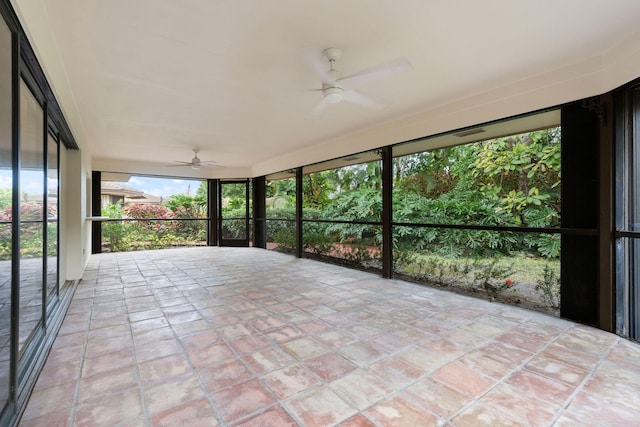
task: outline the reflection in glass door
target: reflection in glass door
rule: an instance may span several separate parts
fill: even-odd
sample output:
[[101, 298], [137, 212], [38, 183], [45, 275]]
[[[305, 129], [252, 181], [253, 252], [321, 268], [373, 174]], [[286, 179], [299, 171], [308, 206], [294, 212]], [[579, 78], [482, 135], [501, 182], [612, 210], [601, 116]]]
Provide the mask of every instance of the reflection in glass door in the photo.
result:
[[25, 83], [21, 80], [20, 89], [20, 130], [21, 134], [19, 174], [20, 210], [20, 254], [19, 327], [19, 350], [21, 354], [41, 323], [42, 317], [43, 289], [43, 238], [45, 218], [44, 193], [45, 184], [44, 157], [44, 146], [43, 139], [44, 131], [43, 110]]
[[249, 212], [249, 183], [247, 179], [246, 181], [220, 182], [220, 187], [218, 191], [220, 212], [219, 219], [219, 233], [221, 246], [249, 246], [249, 223], [250, 219]]
[[618, 333], [640, 341], [640, 86], [629, 88], [621, 97], [624, 101], [624, 114], [620, 114], [620, 122], [618, 127], [624, 131], [618, 140], [617, 160], [616, 221], [617, 236], [616, 261], [617, 300], [616, 327]]
[[6, 406], [10, 389], [11, 323], [11, 296], [12, 254], [13, 248], [12, 243], [13, 233], [12, 226], [13, 172], [12, 161], [13, 157], [12, 140], [12, 82], [11, 65], [12, 61], [11, 34], [4, 21], [0, 19], [0, 74], [0, 411]]
[[50, 303], [54, 301], [58, 295], [58, 214], [59, 207], [58, 202], [58, 184], [59, 180], [58, 171], [58, 144], [55, 138], [49, 133], [47, 144], [47, 216], [47, 246], [46, 244], [47, 260], [46, 284], [47, 292], [47, 302]]

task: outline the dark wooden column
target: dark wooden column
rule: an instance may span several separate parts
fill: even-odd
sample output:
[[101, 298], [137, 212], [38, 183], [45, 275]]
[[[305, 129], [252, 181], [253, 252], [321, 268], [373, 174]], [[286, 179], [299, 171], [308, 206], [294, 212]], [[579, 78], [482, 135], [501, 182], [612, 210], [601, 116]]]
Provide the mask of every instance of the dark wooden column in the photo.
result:
[[218, 189], [218, 180], [212, 179], [207, 179], [207, 215], [208, 219], [207, 226], [207, 246], [218, 246], [218, 230], [217, 226], [218, 216], [217, 203], [218, 199], [217, 195]]
[[393, 210], [392, 201], [393, 179], [393, 168], [392, 147], [388, 146], [381, 149], [382, 169], [382, 262], [382, 276], [385, 278], [393, 278], [393, 253], [392, 218]]
[[600, 129], [599, 140], [599, 208], [598, 251], [599, 279], [598, 294], [598, 327], [611, 332], [615, 332], [616, 323], [615, 255], [616, 247], [615, 230], [615, 121], [613, 116], [614, 106], [613, 93], [609, 93], [599, 97], [599, 112], [598, 116]]
[[252, 205], [253, 207], [253, 247], [266, 248], [267, 239], [266, 232], [266, 177], [262, 176], [262, 177], [253, 178], [253, 195], [252, 193], [253, 201]]
[[296, 240], [296, 244], [295, 253], [297, 258], [302, 258], [303, 250], [303, 179], [303, 168], [299, 166], [296, 170]]
[[562, 183], [561, 220], [562, 228], [574, 230], [562, 234], [561, 250], [561, 317], [597, 326], [599, 318], [599, 236], [598, 232], [600, 199], [599, 165], [600, 132], [599, 97], [570, 104], [562, 107], [561, 117], [562, 135]]
[[[91, 216], [101, 216], [101, 171], [92, 171], [91, 190]], [[93, 254], [101, 253], [102, 233], [102, 221], [92, 221], [91, 248]]]

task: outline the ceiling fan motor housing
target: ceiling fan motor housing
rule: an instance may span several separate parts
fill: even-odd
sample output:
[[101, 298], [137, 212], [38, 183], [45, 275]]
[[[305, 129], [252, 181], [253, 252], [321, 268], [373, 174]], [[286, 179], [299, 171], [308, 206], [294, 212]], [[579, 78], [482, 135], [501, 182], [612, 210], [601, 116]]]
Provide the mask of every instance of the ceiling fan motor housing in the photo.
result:
[[332, 104], [341, 102], [344, 96], [344, 92], [342, 88], [338, 86], [330, 86], [323, 88], [322, 92], [325, 102]]

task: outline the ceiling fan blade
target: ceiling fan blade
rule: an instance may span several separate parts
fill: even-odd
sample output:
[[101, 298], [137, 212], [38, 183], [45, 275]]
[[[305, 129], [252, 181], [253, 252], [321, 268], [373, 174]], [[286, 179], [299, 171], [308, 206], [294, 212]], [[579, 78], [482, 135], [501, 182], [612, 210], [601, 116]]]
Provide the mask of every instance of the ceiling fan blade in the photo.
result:
[[389, 105], [389, 102], [380, 98], [378, 98], [363, 94], [354, 90], [344, 91], [344, 100], [353, 103], [366, 107], [376, 109], [383, 109]]
[[328, 62], [324, 57], [322, 53], [316, 49], [310, 48], [305, 48], [300, 51], [300, 55], [310, 68], [313, 70], [323, 83], [327, 84], [331, 84], [332, 82], [328, 72], [329, 66]]
[[167, 166], [189, 166], [193, 163], [191, 162], [178, 161], [172, 161], [179, 164], [169, 165]]
[[311, 111], [310, 114], [315, 115], [320, 115], [325, 110], [328, 103], [326, 102], [325, 98], [322, 98], [314, 107]]
[[357, 88], [374, 80], [400, 72], [410, 70], [413, 68], [410, 62], [404, 58], [400, 58], [395, 60], [385, 62], [374, 67], [367, 69], [355, 74], [342, 78], [337, 81], [345, 91]]
[[213, 161], [201, 161], [200, 164], [201, 167], [219, 167], [223, 168], [225, 166], [220, 165]]

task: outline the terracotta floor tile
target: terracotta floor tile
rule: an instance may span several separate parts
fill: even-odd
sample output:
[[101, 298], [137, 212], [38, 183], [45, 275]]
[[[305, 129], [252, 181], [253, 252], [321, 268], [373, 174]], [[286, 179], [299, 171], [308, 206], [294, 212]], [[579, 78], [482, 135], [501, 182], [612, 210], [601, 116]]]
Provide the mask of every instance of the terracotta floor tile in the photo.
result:
[[433, 413], [444, 418], [448, 418], [472, 401], [472, 397], [462, 393], [430, 377], [427, 377], [408, 387], [405, 392], [412, 398], [422, 406], [428, 409]]
[[194, 374], [191, 373], [178, 377], [169, 378], [161, 382], [143, 385], [143, 390], [148, 411], [152, 414], [162, 412], [186, 402], [203, 397], [204, 392]]
[[334, 391], [352, 406], [362, 410], [370, 406], [392, 392], [393, 388], [385, 384], [376, 376], [364, 370], [356, 370], [340, 378], [333, 381], [329, 384], [332, 390]]
[[61, 364], [48, 364], [41, 372], [34, 389], [35, 391], [71, 381], [75, 381], [79, 378], [82, 359], [75, 359]]
[[483, 319], [483, 321], [477, 321], [468, 323], [460, 327], [460, 329], [486, 338], [491, 338], [495, 337], [504, 333], [504, 328]]
[[280, 406], [274, 406], [274, 407], [240, 422], [238, 424], [234, 424], [234, 427], [296, 427], [300, 425]]
[[183, 323], [194, 322], [197, 320], [201, 320], [202, 316], [197, 311], [193, 310], [185, 313], [165, 313], [167, 319], [172, 326]]
[[356, 323], [351, 324], [344, 327], [343, 330], [353, 336], [358, 340], [364, 342], [369, 340], [386, 332], [385, 330], [371, 325], [366, 322], [361, 322], [357, 319]]
[[587, 371], [564, 363], [559, 362], [553, 358], [540, 355], [538, 355], [525, 365], [525, 368], [530, 371], [540, 374], [554, 380], [560, 381], [571, 386], [576, 387], [582, 383], [588, 373]]
[[50, 412], [40, 417], [28, 420], [22, 419], [19, 424], [20, 427], [68, 427], [71, 417], [71, 408], [67, 408], [62, 410]]
[[386, 427], [424, 426], [440, 426], [441, 422], [435, 415], [411, 401], [402, 397], [397, 396], [379, 403], [365, 411], [366, 416], [370, 418], [375, 422]]
[[565, 402], [574, 392], [575, 388], [560, 382], [552, 380], [540, 375], [527, 370], [522, 370], [515, 373], [503, 382], [513, 387], [519, 394], [534, 397], [559, 406], [563, 406]]
[[142, 384], [151, 384], [167, 380], [165, 379], [184, 375], [192, 372], [192, 368], [188, 359], [183, 353], [179, 353], [171, 355], [137, 364]]
[[177, 338], [174, 332], [170, 327], [164, 327], [162, 328], [154, 329], [133, 334], [134, 343], [136, 346], [141, 345], [153, 343], [157, 343], [164, 340], [169, 340]]
[[143, 414], [139, 388], [137, 386], [119, 393], [106, 396], [102, 399], [84, 403], [79, 405], [76, 411], [74, 425], [80, 427], [84, 426], [91, 427], [101, 425], [116, 425], [131, 419], [140, 417]]
[[289, 325], [286, 325], [270, 331], [266, 334], [269, 338], [278, 343], [283, 343], [304, 336], [304, 333], [298, 329], [293, 327]]
[[85, 377], [91, 376], [96, 374], [135, 364], [134, 363], [133, 349], [129, 348], [105, 354], [92, 358], [86, 358], [83, 367], [82, 376]]
[[543, 331], [532, 329], [526, 326], [522, 326], [513, 329], [498, 336], [496, 339], [503, 342], [513, 345], [514, 347], [534, 353], [538, 351], [551, 341], [551, 339], [554, 337]]
[[405, 325], [395, 330], [394, 329], [394, 334], [406, 339], [412, 343], [417, 344], [425, 341], [436, 336], [431, 333], [409, 325]]
[[214, 331], [209, 330], [189, 336], [181, 338], [181, 341], [188, 352], [190, 350], [206, 348], [214, 344], [218, 343], [222, 341], [219, 335]]
[[156, 318], [153, 318], [139, 321], [130, 323], [130, 326], [133, 333], [137, 333], [154, 329], [156, 329], [168, 326], [168, 320], [164, 317], [160, 317]]
[[455, 361], [439, 369], [432, 374], [433, 377], [456, 389], [475, 397], [477, 397], [486, 392], [489, 388], [495, 384], [495, 380], [478, 373], [458, 361]]
[[411, 324], [416, 328], [428, 333], [435, 335], [445, 332], [455, 327], [455, 325], [445, 323], [440, 320], [432, 318], [425, 318]]
[[123, 325], [118, 325], [105, 327], [97, 329], [90, 330], [87, 335], [89, 341], [104, 339], [119, 337], [125, 335], [129, 335], [133, 332], [129, 324], [125, 324]]
[[262, 379], [273, 392], [282, 400], [286, 399], [298, 393], [320, 385], [321, 381], [314, 375], [308, 371], [301, 365], [294, 365], [267, 374]]
[[275, 398], [258, 380], [252, 380], [236, 385], [213, 394], [212, 398], [222, 417], [225, 423], [229, 423], [244, 417], [260, 409], [271, 405], [276, 402]]
[[594, 397], [605, 401], [614, 403], [640, 411], [640, 393], [637, 392], [637, 382], [623, 381], [617, 381], [616, 378], [597, 375], [589, 379], [582, 391]]
[[244, 357], [244, 360], [255, 373], [260, 375], [289, 365], [295, 363], [295, 359], [278, 347], [271, 347], [256, 352], [250, 355]]
[[358, 414], [336, 425], [336, 427], [377, 427], [374, 423], [363, 415], [362, 414]]
[[336, 349], [347, 345], [353, 343], [357, 341], [353, 336], [344, 332], [337, 330], [330, 330], [313, 336], [315, 339], [330, 349]]
[[182, 323], [174, 324], [173, 323], [171, 327], [178, 338], [181, 338], [196, 334], [210, 329], [210, 326], [205, 320], [201, 319], [199, 320]]
[[36, 391], [32, 393], [25, 411], [22, 417], [24, 421], [45, 416], [50, 413], [56, 412], [66, 408], [71, 408], [73, 404], [73, 400], [68, 397], [75, 395], [76, 385], [76, 380], [40, 390]]
[[137, 363], [140, 363], [174, 354], [183, 353], [183, 348], [178, 339], [170, 339], [152, 343], [141, 345], [134, 348]]
[[218, 329], [221, 336], [227, 339], [231, 340], [235, 340], [244, 338], [250, 336], [254, 333], [252, 328], [245, 324], [241, 323], [237, 323], [232, 325], [221, 328]]
[[328, 426], [342, 421], [354, 415], [357, 411], [331, 390], [326, 385], [301, 396], [290, 399], [285, 404], [290, 413], [294, 414], [306, 427], [313, 427]]
[[640, 370], [640, 346], [637, 344], [624, 339], [620, 339], [607, 356], [607, 360], [621, 364], [634, 366]]
[[451, 360], [459, 357], [468, 352], [467, 346], [464, 342], [460, 341], [452, 341], [446, 338], [442, 337], [437, 337], [434, 339], [425, 341], [419, 345], [425, 348], [430, 351], [436, 353], [449, 355]]
[[411, 341], [410, 341], [395, 334], [390, 332], [387, 332], [382, 334], [368, 340], [367, 343], [387, 352], [392, 353], [400, 351], [405, 348], [411, 345]]
[[386, 355], [387, 353], [380, 350], [375, 347], [364, 342], [358, 341], [340, 348], [335, 351], [347, 359], [361, 366], [365, 366]]
[[302, 331], [306, 334], [311, 335], [316, 335], [316, 340], [318, 336], [315, 334], [320, 334], [332, 328], [326, 323], [320, 320], [314, 320], [306, 322], [300, 322], [296, 324], [296, 327]]
[[58, 334], [52, 346], [51, 351], [80, 345], [84, 345], [87, 338], [87, 333], [84, 331], [71, 334], [64, 335]]
[[105, 372], [91, 376], [82, 378], [79, 389], [79, 402], [85, 402], [98, 399], [101, 399], [110, 394], [116, 394], [128, 389], [136, 387], [138, 383], [136, 368], [133, 364], [122, 368]]
[[559, 409], [559, 405], [544, 402], [516, 388], [506, 384], [500, 384], [481, 397], [481, 401], [506, 413], [512, 415], [514, 419], [519, 419], [524, 421], [531, 426], [548, 426]]
[[151, 417], [150, 424], [153, 427], [171, 427], [178, 426], [201, 427], [215, 427], [220, 425], [215, 413], [207, 399], [197, 399], [159, 413]]
[[421, 370], [426, 374], [430, 373], [438, 369], [452, 361], [454, 358], [453, 356], [445, 353], [438, 353], [432, 352], [421, 347], [414, 347], [407, 350], [400, 352], [396, 356], [411, 364]]
[[242, 354], [249, 354], [254, 352], [271, 346], [273, 344], [264, 337], [256, 334], [243, 338], [229, 342], [229, 344], [237, 353]]
[[316, 356], [326, 352], [328, 349], [322, 344], [311, 337], [303, 337], [289, 341], [280, 345], [283, 350], [298, 360], [302, 360]]
[[214, 392], [222, 389], [234, 384], [248, 380], [254, 375], [251, 372], [238, 358], [225, 363], [204, 366], [198, 369], [198, 373], [206, 389], [210, 392]]
[[[190, 318], [189, 322], [190, 321], [200, 319], [201, 317], [196, 311], [195, 307], [191, 304], [184, 304], [180, 305], [176, 305], [168, 307], [163, 308], [162, 311], [169, 321], [172, 323], [172, 316], [183, 314], [194, 314], [197, 316], [194, 318]], [[183, 323], [181, 322], [174, 322], [177, 323]]]
[[[216, 247], [92, 255], [85, 277], [75, 293], [63, 327], [55, 341], [23, 417], [23, 425], [66, 425], [79, 422], [124, 427], [147, 427], [155, 425], [303, 426], [332, 425], [351, 426], [428, 425], [434, 422], [441, 427], [547, 425], [554, 419], [556, 426], [631, 425], [640, 417], [640, 346], [609, 333], [539, 313], [488, 302], [362, 272], [269, 251], [252, 249]], [[135, 402], [121, 410], [124, 400]]]
[[[327, 323], [336, 327], [343, 327], [348, 326], [356, 322], [355, 320], [349, 316], [343, 313], [333, 313], [321, 317], [322, 320]], [[317, 297], [316, 300], [320, 300], [320, 297]]]
[[370, 365], [367, 370], [380, 378], [386, 383], [397, 389], [400, 389], [409, 384], [414, 382], [425, 375], [424, 372], [408, 362], [398, 357], [390, 357], [378, 361]]
[[217, 343], [219, 344], [214, 344], [207, 347], [186, 351], [194, 367], [197, 368], [213, 364], [217, 364], [232, 359], [236, 357], [230, 348], [224, 343]]
[[[222, 327], [237, 324], [242, 320], [237, 315], [225, 313], [226, 314], [220, 314], [220, 309], [216, 307], [207, 311], [205, 310], [200, 310], [201, 315], [208, 319], [208, 323], [214, 327], [218, 328]], [[209, 313], [218, 313], [214, 315]]]
[[454, 426], [475, 427], [530, 427], [527, 423], [517, 420], [506, 414], [481, 402], [477, 402], [458, 415], [453, 418], [452, 422]]
[[303, 364], [316, 375], [325, 381], [331, 381], [342, 376], [347, 373], [352, 371], [358, 367], [355, 364], [346, 360], [335, 353], [331, 352], [306, 360]]
[[596, 419], [586, 419], [578, 417], [577, 415], [569, 411], [566, 411], [554, 422], [553, 427], [574, 427], [578, 426], [581, 427], [601, 427], [601, 424], [598, 423]]
[[101, 355], [131, 348], [133, 345], [132, 336], [128, 334], [122, 336], [110, 338], [90, 339], [87, 343], [85, 357], [90, 358], [94, 358]]
[[262, 332], [268, 331], [285, 325], [283, 321], [278, 318], [274, 316], [270, 316], [257, 319], [253, 320], [251, 323], [256, 329]]

